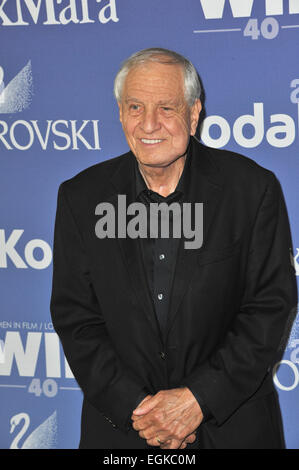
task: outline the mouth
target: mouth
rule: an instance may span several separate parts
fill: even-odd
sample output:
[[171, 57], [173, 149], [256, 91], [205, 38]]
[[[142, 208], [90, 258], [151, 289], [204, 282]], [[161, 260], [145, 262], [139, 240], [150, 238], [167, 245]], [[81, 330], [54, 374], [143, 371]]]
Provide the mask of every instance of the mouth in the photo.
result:
[[149, 145], [153, 145], [158, 144], [164, 141], [162, 140], [164, 139], [148, 139], [142, 138], [140, 139], [142, 143]]

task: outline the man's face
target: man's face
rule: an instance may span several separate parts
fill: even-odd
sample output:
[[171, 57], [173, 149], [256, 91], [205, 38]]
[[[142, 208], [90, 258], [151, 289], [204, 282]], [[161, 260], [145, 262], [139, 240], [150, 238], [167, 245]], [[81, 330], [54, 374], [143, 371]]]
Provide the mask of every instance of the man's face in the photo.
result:
[[190, 109], [184, 97], [184, 80], [182, 68], [177, 64], [164, 64], [152, 62], [132, 68], [127, 76], [123, 87], [122, 98], [119, 104], [120, 118], [128, 144], [140, 164], [155, 167], [164, 167], [170, 164], [186, 153], [190, 136], [195, 134], [202, 103], [198, 99]]

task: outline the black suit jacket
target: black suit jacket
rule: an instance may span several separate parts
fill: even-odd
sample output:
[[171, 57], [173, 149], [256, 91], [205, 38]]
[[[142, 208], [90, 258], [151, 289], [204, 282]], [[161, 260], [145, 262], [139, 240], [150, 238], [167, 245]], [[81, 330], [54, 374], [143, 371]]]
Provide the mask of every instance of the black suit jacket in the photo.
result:
[[148, 448], [147, 444], [131, 426], [130, 417], [142, 390], [153, 395], [160, 390], [186, 386], [203, 399], [213, 417], [199, 427], [194, 448], [278, 448], [283, 446], [278, 400], [272, 381], [271, 368], [280, 350], [288, 317], [297, 302], [297, 287], [294, 269], [291, 262], [292, 246], [287, 215], [280, 186], [274, 174], [245, 157], [226, 151], [207, 148], [191, 138], [192, 165], [190, 186], [191, 202], [204, 202], [203, 245], [198, 249], [184, 249], [182, 239], [179, 249], [165, 338], [161, 338], [141, 259], [139, 240], [130, 238], [98, 239], [95, 233], [95, 225], [100, 216], [95, 216], [95, 208], [99, 202], [109, 202], [117, 206], [117, 194], [125, 194], [129, 205], [134, 199], [134, 156], [131, 152], [88, 168], [60, 185], [55, 226], [51, 311], [54, 327], [59, 335], [69, 364], [84, 394], [80, 448]]

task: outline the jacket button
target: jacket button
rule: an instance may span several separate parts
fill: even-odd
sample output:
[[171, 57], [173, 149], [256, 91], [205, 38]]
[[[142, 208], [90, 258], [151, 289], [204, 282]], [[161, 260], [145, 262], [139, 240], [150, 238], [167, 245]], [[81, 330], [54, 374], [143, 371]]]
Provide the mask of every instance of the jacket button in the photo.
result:
[[166, 358], [166, 356], [165, 352], [161, 351], [163, 352], [160, 352], [159, 354], [161, 358], [161, 359], [165, 360]]

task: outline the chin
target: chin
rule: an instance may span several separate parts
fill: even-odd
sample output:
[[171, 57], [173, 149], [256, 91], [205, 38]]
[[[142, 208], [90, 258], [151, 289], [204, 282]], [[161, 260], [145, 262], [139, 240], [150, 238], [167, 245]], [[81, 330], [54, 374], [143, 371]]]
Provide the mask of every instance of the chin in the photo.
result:
[[143, 152], [136, 152], [135, 155], [137, 159], [137, 160], [140, 164], [155, 167], [165, 167], [171, 164], [177, 160], [181, 156], [172, 156], [168, 154], [170, 153], [162, 154], [154, 154], [150, 155]]
[[142, 157], [137, 157], [138, 162], [143, 165], [147, 166], [156, 167], [165, 167], [172, 163], [172, 161], [168, 161], [170, 160], [162, 157], [154, 157], [148, 158], [150, 157], [146, 157], [140, 156]]

